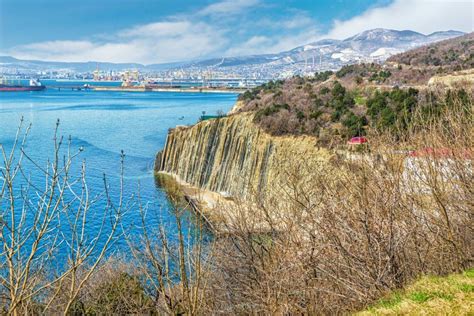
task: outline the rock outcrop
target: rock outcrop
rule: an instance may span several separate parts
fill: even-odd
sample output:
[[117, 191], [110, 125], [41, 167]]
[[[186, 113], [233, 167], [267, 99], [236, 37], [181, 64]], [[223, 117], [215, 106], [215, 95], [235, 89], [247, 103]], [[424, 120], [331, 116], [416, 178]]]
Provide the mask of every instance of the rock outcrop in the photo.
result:
[[303, 136], [294, 137], [290, 136], [277, 137], [267, 134], [253, 123], [253, 115], [249, 113], [243, 113], [222, 118], [203, 121], [191, 127], [180, 127], [170, 130], [165, 147], [157, 156], [156, 171], [168, 173], [191, 185], [207, 190], [245, 199], [254, 196], [263, 197], [271, 186], [276, 184], [285, 174], [287, 167], [301, 162], [310, 163], [317, 163], [323, 160], [327, 160], [327, 152], [316, 148], [316, 141], [313, 137]]

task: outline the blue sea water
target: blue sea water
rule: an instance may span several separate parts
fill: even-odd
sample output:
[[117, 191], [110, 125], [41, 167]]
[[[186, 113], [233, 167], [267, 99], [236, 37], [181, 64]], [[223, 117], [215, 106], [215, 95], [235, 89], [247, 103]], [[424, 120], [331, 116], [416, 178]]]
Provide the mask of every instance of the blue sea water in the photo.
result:
[[[53, 158], [53, 140], [56, 121], [60, 121], [59, 134], [72, 140], [71, 148], [74, 153], [80, 148], [84, 149], [76, 160], [76, 167], [72, 169], [78, 175], [81, 163], [85, 159], [87, 167], [87, 183], [91, 192], [98, 194], [104, 190], [103, 173], [110, 182], [112, 200], [118, 203], [119, 195], [120, 163], [121, 151], [125, 152], [124, 187], [125, 198], [137, 193], [139, 184], [142, 204], [147, 206], [148, 212], [157, 215], [146, 224], [151, 230], [163, 222], [172, 235], [175, 229], [173, 216], [169, 213], [169, 203], [163, 190], [156, 185], [153, 173], [153, 165], [156, 153], [164, 146], [168, 129], [179, 125], [194, 124], [204, 110], [208, 114], [213, 114], [220, 110], [226, 112], [230, 109], [238, 96], [231, 94], [171, 93], [157, 92], [123, 92], [51, 90], [41, 92], [8, 92], [0, 93], [0, 143], [7, 149], [11, 148], [20, 119], [23, 117], [26, 124], [32, 124], [25, 150], [30, 157], [41, 165], [45, 164], [47, 158]], [[127, 212], [122, 221], [123, 227], [127, 234], [132, 236], [141, 234], [141, 218], [136, 205]], [[86, 225], [91, 238], [100, 230], [104, 202], [96, 204], [93, 216]], [[42, 183], [44, 176], [30, 163], [26, 163], [26, 172], [34, 183]], [[114, 252], [126, 251], [126, 242], [120, 241], [114, 245]]]

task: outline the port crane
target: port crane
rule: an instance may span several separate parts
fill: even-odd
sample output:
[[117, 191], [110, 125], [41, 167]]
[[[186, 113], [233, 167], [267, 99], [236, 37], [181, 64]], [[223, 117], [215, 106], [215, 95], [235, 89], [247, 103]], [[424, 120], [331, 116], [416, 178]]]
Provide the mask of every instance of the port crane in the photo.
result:
[[129, 87], [133, 85], [133, 82], [138, 82], [139, 80], [139, 74], [138, 70], [128, 70], [123, 73], [122, 74], [122, 86], [125, 87]]
[[95, 71], [94, 69], [93, 76], [93, 80], [95, 81], [99, 81], [100, 79], [100, 74], [99, 65], [97, 62], [96, 69]]

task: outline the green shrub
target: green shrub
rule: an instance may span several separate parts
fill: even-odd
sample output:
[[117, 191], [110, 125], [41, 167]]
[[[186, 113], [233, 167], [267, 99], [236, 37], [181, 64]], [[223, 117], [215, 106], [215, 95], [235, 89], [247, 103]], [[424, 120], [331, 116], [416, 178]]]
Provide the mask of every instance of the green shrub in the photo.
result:
[[314, 110], [316, 111], [312, 111], [309, 116], [310, 119], [315, 119], [315, 120], [319, 118], [324, 112], [323, 112], [319, 110]]
[[256, 119], [259, 120], [264, 116], [270, 116], [278, 112], [282, 109], [290, 110], [288, 109], [290, 108], [288, 104], [274, 104], [274, 105], [264, 108], [256, 112]]
[[351, 73], [355, 72], [357, 65], [345, 65], [347, 66], [343, 66], [340, 70], [336, 72], [336, 77], [338, 78], [342, 78]]
[[347, 129], [347, 135], [345, 136], [349, 137], [360, 136], [365, 135], [365, 130], [364, 125], [365, 127], [368, 123], [367, 119], [363, 116], [358, 116], [351, 112], [348, 112], [348, 113], [342, 123]]
[[325, 86], [321, 88], [319, 92], [322, 96], [323, 95], [328, 94], [331, 90], [327, 87]]
[[296, 115], [299, 121], [301, 121], [305, 119], [305, 114], [300, 110], [299, 109], [296, 113]]
[[147, 306], [151, 307], [151, 299], [146, 295], [141, 283], [137, 278], [126, 273], [120, 273], [119, 275], [104, 282], [92, 293], [92, 299], [83, 305], [80, 301], [75, 304], [75, 310], [79, 311], [84, 308], [88, 314], [108, 315], [115, 314], [127, 315], [131, 314], [135, 314], [139, 311], [143, 311]]
[[317, 81], [322, 82], [328, 80], [329, 78], [333, 73], [332, 71], [326, 71], [322, 72], [316, 72], [315, 75], [314, 80]]

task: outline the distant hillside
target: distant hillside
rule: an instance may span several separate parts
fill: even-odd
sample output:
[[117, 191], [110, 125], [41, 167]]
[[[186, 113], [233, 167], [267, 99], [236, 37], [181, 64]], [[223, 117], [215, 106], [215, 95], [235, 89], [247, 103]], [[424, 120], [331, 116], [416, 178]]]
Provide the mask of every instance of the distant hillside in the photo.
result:
[[[467, 89], [445, 94], [442, 88], [437, 95], [426, 91], [430, 80], [434, 76], [466, 77], [465, 72], [458, 74], [454, 71], [463, 65], [472, 69], [472, 64], [464, 61], [461, 56], [466, 56], [472, 44], [472, 33], [459, 39], [450, 40], [434, 44], [399, 55], [388, 63], [382, 65], [375, 63], [346, 65], [336, 72], [328, 71], [319, 73], [312, 77], [296, 77], [285, 80], [273, 81], [240, 95], [240, 104], [233, 112], [255, 112], [255, 122], [267, 132], [274, 135], [295, 135], [304, 134], [318, 137], [322, 144], [336, 143], [354, 136], [364, 135], [369, 129], [403, 131], [411, 122], [414, 112], [420, 110], [434, 111], [452, 105], [453, 98], [467, 101], [474, 99], [468, 82], [459, 84]], [[455, 60], [448, 60], [440, 66], [425, 65], [420, 62], [417, 66], [395, 63], [393, 60], [403, 60], [409, 56], [415, 56], [416, 60], [423, 60], [422, 53], [434, 51], [458, 55]]]
[[336, 70], [347, 64], [366, 62], [382, 62], [392, 55], [417, 47], [438, 41], [463, 35], [464, 33], [456, 31], [446, 31], [438, 32], [427, 35], [408, 30], [402, 31], [383, 29], [373, 29], [355, 35], [344, 40], [325, 39], [295, 48], [291, 50], [274, 54], [267, 54], [233, 57], [220, 57], [197, 61], [187, 61], [164, 64], [145, 65], [134, 63], [124, 63], [120, 64], [97, 62], [59, 62], [28, 60], [21, 60], [6, 56], [0, 58], [0, 69], [12, 71], [60, 71], [91, 72], [99, 65], [100, 69], [105, 71], [135, 69], [145, 72], [153, 72], [171, 70], [177, 70], [198, 73], [203, 70], [216, 71], [246, 77], [272, 78], [287, 77], [298, 74], [306, 74], [319, 70]]
[[[344, 40], [325, 39], [296, 48], [289, 51], [283, 52], [276, 54], [225, 58], [223, 63], [205, 61], [199, 62], [193, 65], [213, 65], [221, 67], [241, 65], [259, 64], [270, 63], [276, 65], [303, 62], [307, 64], [313, 64], [313, 57], [315, 58], [314, 63], [319, 64], [321, 56], [321, 62], [337, 63], [338, 62], [351, 62], [363, 60], [383, 60], [391, 55], [422, 45], [445, 39], [463, 35], [465, 33], [454, 31], [438, 32], [428, 35], [406, 30], [402, 31], [383, 29], [379, 28], [362, 32]], [[226, 60], [233, 61], [226, 64]]]
[[448, 67], [454, 70], [459, 70], [473, 68], [474, 66], [474, 33], [470, 33], [463, 36], [442, 41], [428, 46], [424, 46], [410, 51], [392, 56], [387, 61], [412, 66], [425, 66]]
[[120, 71], [134, 69], [141, 71], [160, 71], [178, 67], [183, 65], [183, 63], [175, 63], [159, 64], [145, 65], [137, 63], [114, 63], [90, 61], [91, 62], [61, 62], [51, 61], [29, 60], [23, 60], [8, 56], [0, 56], [0, 71], [2, 68], [14, 69], [18, 71], [59, 71], [82, 72], [91, 72], [97, 69], [108, 71]]
[[295, 48], [291, 50], [275, 54], [258, 55], [238, 57], [231, 57], [201, 61], [184, 66], [184, 68], [194, 68], [207, 67], [217, 70], [238, 73], [243, 69], [247, 72], [253, 72], [273, 74], [272, 78], [279, 75], [304, 74], [310, 71], [319, 70], [338, 69], [347, 64], [363, 62], [382, 62], [392, 55], [427, 44], [463, 35], [463, 32], [453, 31], [437, 32], [427, 35], [408, 30], [400, 31], [379, 28], [362, 32], [344, 40], [325, 39]]
[[107, 70], [114, 70], [118, 71], [126, 69], [135, 69], [142, 70], [145, 66], [135, 63], [108, 63], [91, 61], [89, 62], [61, 62], [51, 61], [29, 60], [24, 60], [18, 59], [8, 56], [0, 56], [0, 69], [3, 68], [14, 69], [19, 72], [24, 71], [60, 71], [83, 72], [92, 72], [99, 66], [100, 69]]

